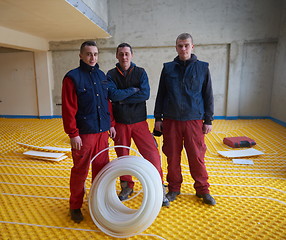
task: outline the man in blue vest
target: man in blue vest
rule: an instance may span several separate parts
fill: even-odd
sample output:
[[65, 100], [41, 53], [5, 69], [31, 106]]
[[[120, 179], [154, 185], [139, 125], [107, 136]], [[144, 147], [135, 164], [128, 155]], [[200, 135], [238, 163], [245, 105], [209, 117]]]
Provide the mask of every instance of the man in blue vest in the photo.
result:
[[210, 195], [208, 179], [208, 175], [204, 161], [206, 146], [204, 140], [204, 134], [208, 134], [212, 129], [212, 124], [214, 107], [212, 86], [208, 63], [200, 61], [197, 58], [192, 52], [194, 46], [192, 36], [186, 32], [178, 36], [176, 42], [176, 49], [178, 56], [171, 62], [165, 63], [163, 68], [161, 74], [154, 112], [155, 120], [155, 131], [163, 132], [163, 145], [162, 150], [167, 157], [168, 167], [167, 179], [169, 192], [167, 194], [168, 201], [174, 201], [180, 193], [181, 184], [183, 180], [181, 172], [181, 153], [184, 146], [186, 151], [191, 175], [195, 181], [194, 186], [197, 197], [202, 198], [204, 203], [211, 205], [216, 205], [215, 199]]
[[[94, 41], [87, 41], [81, 44], [79, 58], [80, 56], [80, 66], [68, 72], [63, 79], [62, 94], [62, 115], [64, 128], [65, 132], [69, 135], [72, 149], [73, 166], [71, 170], [70, 181], [70, 210], [71, 218], [74, 222], [78, 223], [83, 220], [81, 209], [85, 192], [84, 188], [84, 184], [87, 177], [91, 159], [100, 151], [108, 147], [108, 130], [111, 138], [115, 137], [116, 133], [111, 121], [108, 97], [108, 88], [106, 76], [99, 68], [97, 63], [98, 57], [98, 49]], [[92, 163], [92, 181], [97, 174], [109, 161], [108, 152], [106, 151], [99, 155]]]

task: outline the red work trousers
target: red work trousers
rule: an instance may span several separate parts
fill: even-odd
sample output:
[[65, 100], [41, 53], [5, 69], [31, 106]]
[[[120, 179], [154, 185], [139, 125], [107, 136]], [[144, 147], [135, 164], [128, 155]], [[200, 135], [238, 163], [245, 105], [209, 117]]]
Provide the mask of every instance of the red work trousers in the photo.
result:
[[[148, 127], [148, 123], [144, 121], [132, 124], [126, 124], [116, 123], [115, 126], [116, 132], [116, 136], [114, 140], [114, 145], [122, 145], [130, 147], [132, 138], [138, 149], [140, 153], [143, 157], [154, 165], [158, 171], [162, 179], [163, 176], [161, 165], [161, 159], [152, 134], [150, 132]], [[133, 188], [134, 184], [132, 180], [132, 176], [126, 175], [120, 177], [120, 181], [128, 181], [128, 187]], [[118, 157], [122, 156], [129, 155], [129, 149], [125, 148], [119, 148], [115, 148]]]
[[[100, 151], [108, 147], [108, 132], [102, 132], [104, 133], [88, 134], [84, 134], [80, 135], [82, 142], [82, 146], [80, 150], [76, 150], [72, 149], [73, 166], [71, 170], [70, 181], [70, 209], [78, 209], [82, 207], [85, 190], [85, 183], [88, 173], [90, 165], [90, 162], [95, 155]], [[93, 160], [92, 165], [92, 181], [97, 174], [109, 161], [108, 151], [105, 151], [98, 156]]]
[[202, 120], [179, 121], [167, 119], [163, 119], [163, 145], [162, 149], [167, 158], [168, 167], [167, 180], [169, 184], [168, 187], [169, 191], [179, 192], [183, 181], [183, 178], [181, 172], [181, 153], [184, 146], [186, 151], [188, 159], [189, 167], [191, 175], [195, 182], [194, 186], [196, 193], [201, 194], [209, 193], [208, 175], [204, 161], [204, 158], [206, 150], [206, 146], [204, 140], [204, 135], [202, 130], [203, 126]]

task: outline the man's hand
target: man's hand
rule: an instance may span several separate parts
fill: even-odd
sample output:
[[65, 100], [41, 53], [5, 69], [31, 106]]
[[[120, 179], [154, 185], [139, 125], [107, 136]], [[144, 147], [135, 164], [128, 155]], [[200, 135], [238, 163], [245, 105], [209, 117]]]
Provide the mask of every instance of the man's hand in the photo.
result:
[[80, 137], [81, 136], [77, 136], [73, 138], [70, 138], [70, 141], [72, 149], [79, 150], [81, 149], [82, 145], [82, 141]]
[[114, 127], [111, 127], [109, 131], [109, 137], [113, 139], [114, 139], [116, 135], [116, 131]]
[[212, 129], [212, 125], [209, 125], [203, 124], [203, 133], [206, 134], [210, 133]]

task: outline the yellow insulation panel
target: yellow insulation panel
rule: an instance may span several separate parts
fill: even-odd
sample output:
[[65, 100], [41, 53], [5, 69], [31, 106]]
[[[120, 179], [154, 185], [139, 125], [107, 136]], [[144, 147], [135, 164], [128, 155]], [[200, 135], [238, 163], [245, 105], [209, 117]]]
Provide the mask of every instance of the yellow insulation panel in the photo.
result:
[[[190, 175], [185, 152], [182, 153], [182, 170], [184, 178], [181, 193], [169, 208], [163, 207], [153, 224], [144, 232], [128, 239], [156, 239], [160, 240], [185, 239], [213, 240], [246, 239], [286, 239], [286, 128], [270, 120], [215, 120], [213, 127], [213, 131], [206, 136], [206, 143], [208, 148], [205, 160], [209, 175], [210, 191], [218, 203], [214, 206], [208, 206], [194, 195], [193, 180]], [[84, 221], [79, 224], [73, 223], [68, 215], [69, 205], [69, 176], [72, 165], [71, 156], [58, 162], [31, 159], [23, 154], [28, 149], [16, 143], [19, 142], [36, 146], [47, 146], [63, 148], [69, 148], [69, 140], [63, 129], [61, 119], [40, 120], [36, 119], [7, 119], [1, 118], [0, 124], [0, 239], [10, 240], [21, 239], [114, 239], [100, 231], [93, 222], [89, 214], [87, 200], [83, 206]], [[249, 158], [254, 161], [253, 165], [234, 164], [231, 159], [220, 156], [217, 151], [235, 150], [223, 144], [223, 137], [247, 136], [255, 140], [257, 144], [253, 147], [265, 154]], [[124, 203], [130, 208], [139, 209], [142, 198], [141, 184], [136, 180], [134, 195], [138, 193], [133, 199]], [[162, 158], [162, 163], [165, 179], [167, 169], [166, 158], [161, 151], [162, 137], [156, 138]], [[111, 160], [117, 157], [112, 149], [110, 153]], [[87, 193], [90, 186], [90, 173], [87, 182]], [[154, 120], [148, 120], [152, 131]], [[134, 143], [132, 147], [136, 149]], [[119, 182], [117, 186], [119, 191]]]

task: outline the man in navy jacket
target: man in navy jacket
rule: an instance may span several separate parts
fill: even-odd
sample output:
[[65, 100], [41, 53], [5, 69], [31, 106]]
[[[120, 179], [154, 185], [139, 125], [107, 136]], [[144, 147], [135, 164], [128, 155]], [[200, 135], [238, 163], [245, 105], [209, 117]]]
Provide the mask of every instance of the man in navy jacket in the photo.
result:
[[194, 186], [197, 197], [202, 198], [204, 203], [211, 205], [215, 205], [215, 200], [210, 194], [209, 189], [208, 176], [204, 161], [206, 146], [204, 140], [204, 134], [208, 134], [212, 129], [213, 112], [214, 107], [213, 98], [212, 86], [208, 63], [200, 61], [197, 58], [192, 52], [193, 48], [193, 40], [191, 35], [187, 33], [183, 33], [178, 36], [176, 42], [176, 49], [178, 56], [171, 62], [165, 63], [162, 70], [156, 100], [154, 112], [155, 120], [155, 130], [163, 133], [163, 153], [167, 156], [168, 168], [167, 178], [169, 191], [166, 196], [170, 201], [174, 201], [180, 193], [181, 184], [183, 180], [181, 172], [181, 154], [183, 147], [185, 147], [191, 174], [195, 181]]
[[[147, 121], [146, 99], [148, 101], [150, 94], [150, 89], [147, 75], [144, 69], [136, 66], [132, 61], [133, 53], [132, 48], [128, 43], [123, 43], [117, 46], [116, 58], [119, 60], [115, 68], [111, 69], [107, 74], [107, 78], [109, 82], [109, 97], [112, 102], [113, 115], [115, 120], [116, 137], [114, 139], [114, 144], [117, 145], [131, 146], [131, 139], [133, 139], [138, 149], [142, 156], [153, 164], [157, 169], [162, 179], [163, 179], [160, 156], [152, 134], [150, 133]], [[126, 200], [133, 192], [134, 183], [131, 175], [120, 176], [122, 190], [119, 194], [120, 200]], [[129, 150], [125, 148], [115, 148], [118, 157], [120, 156], [129, 155]], [[164, 193], [162, 206], [169, 206], [169, 202]]]

